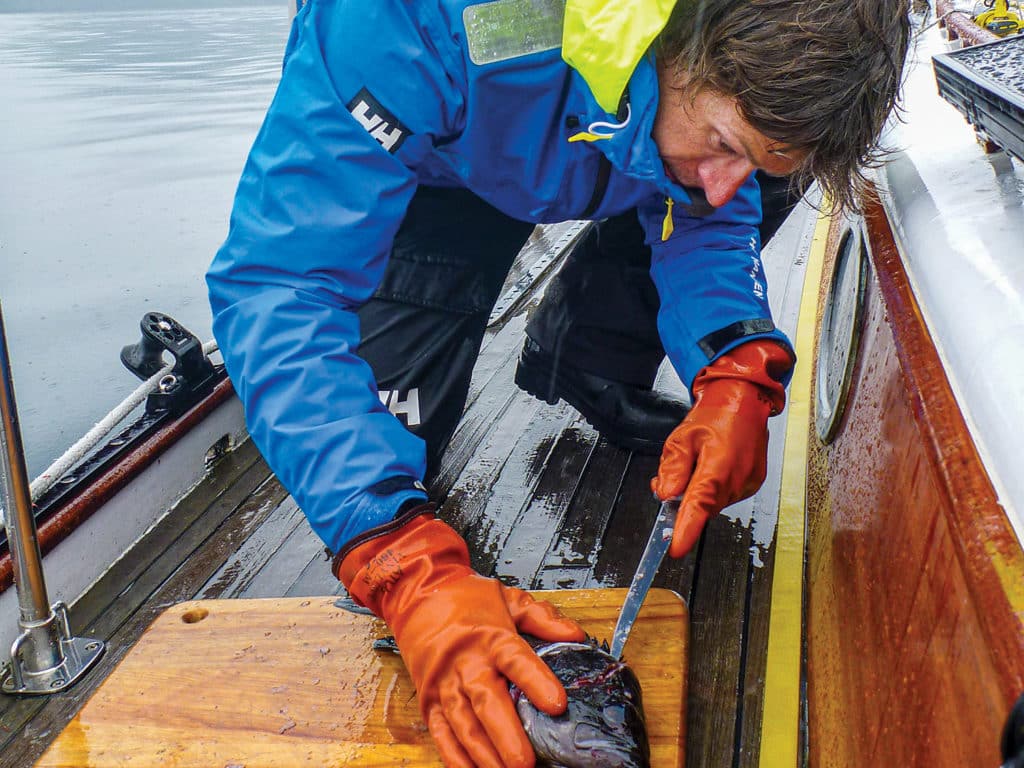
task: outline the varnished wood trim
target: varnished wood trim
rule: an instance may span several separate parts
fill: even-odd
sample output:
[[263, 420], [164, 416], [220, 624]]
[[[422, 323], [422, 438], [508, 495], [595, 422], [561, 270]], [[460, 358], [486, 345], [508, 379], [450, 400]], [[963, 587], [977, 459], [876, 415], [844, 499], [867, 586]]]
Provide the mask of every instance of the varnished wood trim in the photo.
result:
[[1009, 705], [1024, 689], [1024, 553], [999, 501], [949, 383], [909, 283], [883, 206], [875, 196], [866, 201], [865, 217], [877, 279], [884, 300], [908, 394], [922, 438], [927, 442], [927, 454], [948, 497], [952, 501], [948, 522], [952, 530], [955, 549], [988, 644], [988, 648], [1003, 694]]
[[[140, 473], [235, 392], [226, 375], [207, 396], [177, 419], [158, 430], [140, 445], [112, 466], [80, 494], [70, 499], [40, 526], [38, 532], [40, 551], [44, 555], [51, 551]], [[11, 556], [7, 553], [0, 557], [0, 594], [10, 587], [13, 581]]]

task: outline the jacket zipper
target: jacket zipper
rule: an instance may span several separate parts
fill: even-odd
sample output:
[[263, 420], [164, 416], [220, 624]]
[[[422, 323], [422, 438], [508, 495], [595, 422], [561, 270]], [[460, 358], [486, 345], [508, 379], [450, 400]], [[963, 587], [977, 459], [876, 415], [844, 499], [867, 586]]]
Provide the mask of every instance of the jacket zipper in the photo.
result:
[[[591, 197], [581, 217], [583, 220], [590, 219], [602, 203], [607, 190], [612, 168], [611, 163], [607, 156], [602, 152], [600, 157], [598, 170], [594, 189]], [[616, 121], [623, 122], [629, 114], [628, 87], [622, 94], [616, 116]]]

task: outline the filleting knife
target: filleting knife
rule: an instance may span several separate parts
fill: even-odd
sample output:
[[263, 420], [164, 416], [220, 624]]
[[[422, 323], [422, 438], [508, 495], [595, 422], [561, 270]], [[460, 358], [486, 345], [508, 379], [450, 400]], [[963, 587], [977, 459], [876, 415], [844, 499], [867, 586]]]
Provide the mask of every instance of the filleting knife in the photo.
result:
[[680, 499], [671, 499], [661, 503], [655, 523], [626, 596], [613, 634], [610, 654], [620, 660], [623, 648], [655, 576], [672, 540], [673, 529], [680, 503]]

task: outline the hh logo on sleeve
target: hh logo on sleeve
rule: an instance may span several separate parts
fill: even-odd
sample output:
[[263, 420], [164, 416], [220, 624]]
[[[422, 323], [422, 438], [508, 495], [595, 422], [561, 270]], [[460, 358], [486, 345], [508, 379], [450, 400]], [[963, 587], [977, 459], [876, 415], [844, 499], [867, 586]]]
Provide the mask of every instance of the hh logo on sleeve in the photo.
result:
[[393, 154], [398, 151], [405, 139], [411, 132], [389, 111], [374, 98], [366, 88], [362, 88], [348, 105], [349, 111], [374, 139], [378, 141], [387, 151]]

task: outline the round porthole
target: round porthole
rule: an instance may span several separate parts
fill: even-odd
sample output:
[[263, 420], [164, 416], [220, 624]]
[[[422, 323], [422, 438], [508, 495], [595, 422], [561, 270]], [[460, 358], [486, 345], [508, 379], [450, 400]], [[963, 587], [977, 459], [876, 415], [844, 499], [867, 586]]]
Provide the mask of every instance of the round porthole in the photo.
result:
[[851, 226], [842, 236], [831, 277], [818, 343], [816, 390], [816, 428], [819, 438], [826, 444], [833, 439], [840, 423], [846, 403], [859, 340], [861, 319], [868, 269], [866, 246], [860, 226]]

